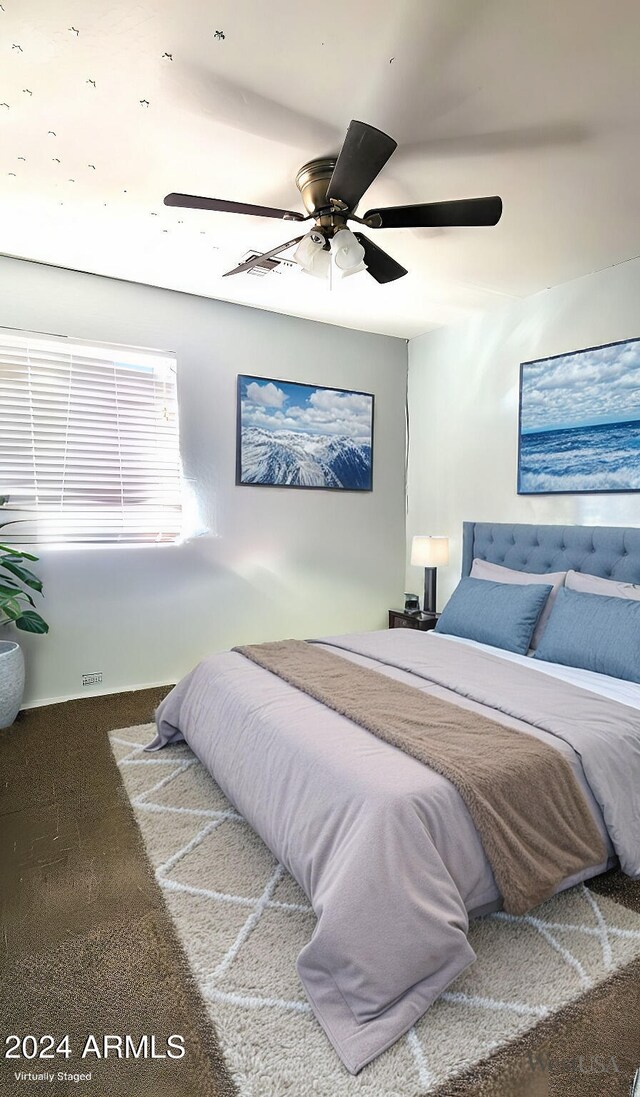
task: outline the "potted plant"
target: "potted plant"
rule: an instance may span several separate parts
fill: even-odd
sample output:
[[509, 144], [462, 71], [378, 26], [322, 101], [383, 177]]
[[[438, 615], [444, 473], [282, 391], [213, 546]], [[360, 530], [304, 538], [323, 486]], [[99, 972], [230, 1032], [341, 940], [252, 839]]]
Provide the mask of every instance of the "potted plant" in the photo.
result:
[[[42, 634], [48, 632], [48, 625], [36, 610], [31, 591], [42, 594], [42, 582], [25, 563], [37, 562], [37, 556], [0, 543], [0, 626], [12, 623], [22, 631]], [[0, 728], [8, 727], [13, 723], [21, 705], [24, 687], [24, 660], [22, 650], [16, 641], [0, 639]], [[0, 529], [12, 523], [0, 523]], [[0, 506], [4, 503], [5, 499], [0, 499]]]

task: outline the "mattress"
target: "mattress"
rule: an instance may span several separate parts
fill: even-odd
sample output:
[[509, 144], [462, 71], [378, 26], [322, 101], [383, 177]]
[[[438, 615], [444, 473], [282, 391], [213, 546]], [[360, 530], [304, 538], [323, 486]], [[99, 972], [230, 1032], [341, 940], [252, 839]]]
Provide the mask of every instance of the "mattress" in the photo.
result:
[[[357, 1072], [401, 1036], [475, 957], [466, 938], [469, 918], [497, 908], [501, 898], [477, 832], [460, 794], [444, 777], [233, 651], [207, 658], [172, 691], [157, 711], [158, 735], [150, 749], [184, 738], [231, 800], [307, 894], [317, 916], [317, 930], [298, 958], [298, 972], [317, 1017], [349, 1071]], [[481, 712], [514, 729], [547, 741], [567, 758], [605, 843], [606, 860], [562, 882], [563, 889], [606, 869], [618, 857], [630, 874], [640, 873], [640, 689], [592, 674], [556, 667], [479, 645], [412, 630], [388, 630], [319, 640], [331, 652], [473, 711]], [[555, 708], [564, 713], [561, 725], [553, 726]]]

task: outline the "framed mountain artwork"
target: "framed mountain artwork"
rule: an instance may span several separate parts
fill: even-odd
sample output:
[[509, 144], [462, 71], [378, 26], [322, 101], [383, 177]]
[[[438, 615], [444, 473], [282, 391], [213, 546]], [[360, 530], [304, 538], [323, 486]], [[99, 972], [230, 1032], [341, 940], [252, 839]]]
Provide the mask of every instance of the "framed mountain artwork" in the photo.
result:
[[372, 477], [374, 396], [368, 393], [317, 386], [241, 374], [238, 378], [236, 471], [236, 484], [245, 485], [351, 491], [372, 491]]
[[518, 494], [596, 493], [640, 491], [640, 339], [631, 339], [543, 359], [522, 363], [520, 374]]

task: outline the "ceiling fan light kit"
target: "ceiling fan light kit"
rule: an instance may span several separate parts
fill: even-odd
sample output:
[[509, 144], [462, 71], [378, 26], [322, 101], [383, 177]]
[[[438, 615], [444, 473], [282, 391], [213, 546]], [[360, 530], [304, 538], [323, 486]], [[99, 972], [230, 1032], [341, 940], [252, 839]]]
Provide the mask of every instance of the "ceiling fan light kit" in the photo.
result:
[[502, 202], [499, 196], [369, 209], [362, 218], [354, 213], [359, 202], [397, 147], [396, 142], [385, 133], [363, 122], [351, 120], [338, 158], [324, 157], [310, 161], [301, 167], [296, 176], [296, 183], [306, 210], [306, 216], [300, 212], [244, 203], [172, 193], [164, 198], [165, 205], [274, 218], [300, 222], [313, 219], [315, 225], [311, 231], [251, 259], [226, 272], [225, 277], [244, 272], [296, 245], [295, 259], [307, 273], [326, 279], [334, 264], [343, 277], [365, 270], [379, 283], [383, 284], [403, 277], [408, 271], [361, 232], [352, 233], [346, 222], [354, 221], [368, 229], [473, 226], [491, 226], [497, 224], [502, 214]]

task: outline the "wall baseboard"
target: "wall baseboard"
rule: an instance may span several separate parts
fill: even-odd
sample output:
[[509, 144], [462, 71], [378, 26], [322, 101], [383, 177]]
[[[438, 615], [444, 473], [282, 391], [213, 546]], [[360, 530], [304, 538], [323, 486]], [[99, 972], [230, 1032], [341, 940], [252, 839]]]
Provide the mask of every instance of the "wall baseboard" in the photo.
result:
[[122, 687], [119, 689], [109, 688], [105, 688], [97, 690], [84, 690], [79, 694], [66, 695], [36, 700], [26, 703], [22, 705], [22, 710], [27, 710], [38, 707], [91, 697], [106, 696], [113, 694], [118, 694], [128, 692], [134, 692], [146, 689], [164, 687], [171, 688], [172, 684], [164, 682], [150, 682], [140, 684], [133, 686]]

